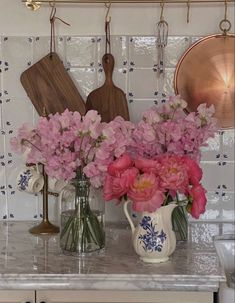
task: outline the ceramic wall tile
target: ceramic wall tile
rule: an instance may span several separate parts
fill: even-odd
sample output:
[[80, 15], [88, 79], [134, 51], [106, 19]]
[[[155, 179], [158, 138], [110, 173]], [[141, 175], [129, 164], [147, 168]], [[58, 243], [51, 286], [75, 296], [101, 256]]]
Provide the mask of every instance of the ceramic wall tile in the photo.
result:
[[[166, 68], [165, 71], [165, 78], [163, 82], [163, 90], [162, 88], [163, 93], [167, 96], [174, 95], [174, 83], [173, 85], [174, 75], [175, 69], [173, 68]], [[163, 96], [164, 98], [164, 95]]]
[[86, 98], [91, 91], [95, 88], [96, 80], [96, 72], [94, 68], [69, 68], [69, 73], [84, 101], [86, 100]]
[[7, 192], [8, 214], [8, 219], [17, 220], [37, 219], [38, 217], [37, 211], [38, 207], [38, 198], [36, 195], [22, 192], [19, 191], [16, 186], [16, 179], [18, 175], [20, 170], [24, 166], [20, 162], [16, 162], [13, 164], [7, 164], [6, 169], [6, 174]]
[[[50, 53], [50, 47], [51, 41], [50, 37], [49, 37], [43, 36], [45, 37], [34, 37], [33, 54], [33, 62], [35, 63]], [[61, 36], [62, 37], [58, 36], [60, 37], [56, 37], [55, 43], [56, 41], [55, 50], [52, 49], [52, 51], [55, 51], [59, 56], [62, 61], [64, 61], [65, 57], [65, 42], [66, 38]]]
[[69, 37], [69, 35], [66, 39], [66, 51], [65, 49], [66, 57], [66, 63], [68, 66], [75, 67], [81, 67], [85, 66], [94, 67], [97, 63], [96, 41], [96, 37], [81, 37], [75, 36]]
[[221, 158], [223, 158], [226, 162], [226, 160], [230, 161], [234, 161], [235, 159], [235, 130], [233, 129], [229, 129], [231, 130], [224, 130], [222, 133], [222, 137], [221, 154]]
[[228, 162], [222, 161], [218, 164], [221, 164], [220, 168], [221, 180], [221, 186], [224, 190], [229, 191], [234, 191], [235, 177], [235, 162]]
[[123, 205], [122, 204], [118, 205], [113, 201], [108, 201], [110, 202], [105, 202], [105, 217], [108, 222], [126, 222], [126, 218], [124, 214], [123, 207]]
[[12, 99], [13, 97], [20, 98], [28, 98], [26, 92], [23, 87], [20, 81], [20, 77], [22, 73], [24, 70], [24, 68], [15, 68], [9, 67], [9, 69], [5, 71], [3, 71], [2, 76], [2, 81], [4, 89], [4, 95], [6, 99]]
[[129, 37], [129, 65], [136, 68], [142, 67], [148, 67], [148, 68], [156, 66], [157, 62], [157, 54], [156, 41], [156, 37], [142, 36], [144, 37], [132, 36], [134, 37]]
[[[60, 224], [60, 211], [59, 207], [58, 198], [57, 198], [53, 196], [49, 195], [48, 200], [48, 215], [50, 222], [51, 222], [59, 226]], [[39, 196], [39, 213], [42, 214], [43, 206], [43, 201], [42, 196], [43, 195]]]
[[[113, 55], [115, 62], [115, 67], [117, 68], [124, 67], [127, 65], [128, 61], [128, 38], [125, 36], [111, 36], [111, 54]], [[105, 53], [105, 38], [106, 37], [102, 36], [97, 38], [97, 42], [98, 62], [98, 66], [101, 67], [102, 65], [102, 58]], [[109, 49], [107, 46], [107, 51], [109, 54]]]
[[235, 196], [234, 192], [223, 192], [222, 197], [221, 205], [222, 211], [222, 220], [226, 221], [226, 220], [230, 221], [235, 222]]
[[[8, 102], [7, 100], [9, 99], [5, 98], [4, 97], [3, 118], [3, 124], [6, 131], [6, 134], [10, 136], [16, 135], [18, 128], [25, 122], [27, 122], [33, 124], [33, 107], [29, 99], [15, 98], [11, 98]], [[20, 109], [21, 110], [16, 110], [16, 109]]]
[[153, 69], [144, 69], [130, 68], [129, 71], [129, 91], [135, 99], [148, 99], [155, 98], [157, 89], [157, 76], [156, 71], [155, 73]]
[[222, 234], [234, 234], [235, 232], [235, 226], [234, 222], [232, 223], [226, 223], [222, 224]]
[[204, 161], [218, 161], [221, 157], [220, 148], [223, 143], [222, 140], [222, 136], [218, 131], [215, 135], [215, 137], [213, 138], [208, 139], [207, 142], [208, 145], [201, 148], [201, 160]]
[[202, 36], [192, 36], [191, 39], [191, 44], [193, 44], [203, 38]]
[[190, 38], [188, 37], [168, 37], [168, 40], [167, 45], [165, 49], [165, 66], [168, 67], [172, 67], [176, 66], [180, 58], [189, 46], [191, 42]]
[[142, 117], [144, 111], [151, 107], [151, 106], [155, 105], [154, 101], [152, 100], [139, 100], [129, 99], [128, 105], [129, 107], [130, 120], [134, 123], [138, 123]]
[[4, 68], [17, 68], [15, 67], [27, 68], [32, 64], [33, 54], [33, 38], [31, 37], [10, 37], [4, 36], [2, 40], [2, 51]]
[[219, 164], [215, 162], [201, 162], [201, 167], [203, 171], [203, 175], [202, 182], [203, 186], [209, 191], [214, 191], [219, 188], [220, 188], [222, 180], [221, 177], [221, 166], [217, 165]]
[[7, 212], [8, 214], [7, 206], [8, 208], [7, 201], [7, 197], [6, 182], [6, 178], [5, 180], [6, 175], [4, 159], [0, 159], [0, 220], [8, 219], [7, 218]]
[[0, 131], [1, 131], [3, 127], [2, 120], [3, 104], [3, 96], [2, 83], [2, 79], [1, 64], [1, 56], [0, 59]]

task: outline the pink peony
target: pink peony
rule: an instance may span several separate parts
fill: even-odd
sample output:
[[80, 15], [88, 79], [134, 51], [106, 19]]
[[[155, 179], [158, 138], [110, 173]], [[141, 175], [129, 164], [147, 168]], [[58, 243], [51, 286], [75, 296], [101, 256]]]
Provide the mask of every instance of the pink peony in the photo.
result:
[[107, 170], [110, 175], [116, 177], [120, 177], [123, 172], [127, 169], [131, 167], [133, 164], [133, 162], [131, 158], [128, 154], [123, 154], [122, 156], [114, 161], [109, 165]]
[[105, 179], [103, 193], [104, 199], [107, 201], [114, 199], [119, 199], [127, 193], [130, 187], [133, 183], [138, 173], [138, 170], [133, 167], [128, 169], [119, 176], [121, 177], [114, 177], [110, 175], [107, 175]]
[[153, 160], [140, 157], [138, 157], [135, 161], [135, 167], [137, 168], [143, 172], [148, 173], [152, 173], [150, 172], [157, 174], [157, 173], [159, 169], [159, 162], [157, 160]]
[[190, 190], [190, 196], [192, 197], [192, 201], [191, 214], [194, 218], [198, 219], [200, 215], [201, 213], [202, 215], [205, 211], [206, 201], [207, 203], [206, 194], [205, 196], [206, 190], [201, 186], [203, 185], [199, 184], [195, 186]]
[[[138, 176], [130, 188], [127, 194], [130, 199], [135, 203], [140, 202], [146, 203], [146, 205], [149, 204], [149, 207], [153, 207], [153, 205], [155, 205], [155, 209], [159, 207], [162, 203], [164, 199], [152, 199], [156, 194], [157, 191], [159, 191], [159, 185], [157, 177], [153, 174], [152, 173], [148, 174], [144, 173], [144, 174]], [[163, 197], [159, 193], [158, 197]]]
[[182, 158], [186, 166], [188, 171], [188, 175], [190, 184], [194, 185], [198, 185], [200, 183], [202, 176], [202, 170], [197, 163], [197, 162], [187, 156], [185, 156]]
[[161, 187], [165, 188], [167, 190], [180, 191], [178, 192], [184, 193], [186, 190], [188, 186], [188, 178], [187, 169], [183, 162], [182, 158], [178, 156], [165, 156], [159, 158], [161, 165], [159, 171], [160, 183]]
[[152, 198], [151, 199], [140, 202], [133, 202], [133, 210], [139, 212], [147, 211], [148, 212], [153, 212], [157, 210], [162, 204], [165, 198], [164, 193], [163, 195], [162, 191], [156, 190]]

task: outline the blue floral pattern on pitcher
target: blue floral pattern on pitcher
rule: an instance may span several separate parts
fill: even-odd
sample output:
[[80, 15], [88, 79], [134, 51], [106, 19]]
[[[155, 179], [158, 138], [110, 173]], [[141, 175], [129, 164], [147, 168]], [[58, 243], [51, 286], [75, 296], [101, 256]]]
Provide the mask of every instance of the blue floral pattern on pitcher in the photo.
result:
[[17, 185], [18, 185], [20, 190], [25, 191], [28, 186], [29, 179], [30, 179], [32, 175], [30, 171], [31, 170], [27, 170], [22, 174], [20, 174], [20, 178]]
[[156, 230], [155, 229], [157, 224], [153, 224], [150, 216], [143, 216], [142, 221], [141, 220], [140, 225], [146, 232], [145, 234], [140, 234], [138, 238], [140, 239], [143, 244], [143, 246], [142, 246], [144, 250], [150, 252], [157, 251], [161, 252], [162, 251], [163, 243], [165, 242], [166, 238], [166, 234], [163, 230], [163, 228], [160, 232]]

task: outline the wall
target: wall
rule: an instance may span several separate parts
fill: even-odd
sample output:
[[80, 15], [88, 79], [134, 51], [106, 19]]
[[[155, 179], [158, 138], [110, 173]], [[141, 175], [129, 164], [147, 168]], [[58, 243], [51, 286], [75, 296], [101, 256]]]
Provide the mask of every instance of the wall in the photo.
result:
[[[15, 189], [15, 179], [22, 164], [22, 159], [11, 152], [9, 145], [9, 139], [15, 134], [18, 127], [25, 121], [35, 123], [37, 116], [19, 81], [20, 74], [29, 66], [48, 53], [49, 49], [49, 40], [48, 36], [50, 31], [48, 19], [51, 10], [46, 5], [36, 12], [32, 12], [25, 8], [20, 0], [0, 0], [0, 78], [0, 175], [0, 220], [7, 220], [38, 219], [42, 212], [41, 197], [21, 193]], [[155, 68], [157, 57], [155, 31], [155, 25], [159, 18], [159, 8], [158, 4], [146, 5], [132, 5], [113, 5], [110, 12], [112, 17], [111, 29], [112, 37], [112, 49], [116, 62], [114, 76], [115, 83], [126, 92], [130, 114], [132, 121], [138, 121], [143, 110], [156, 103], [160, 104], [163, 98], [158, 92], [157, 80]], [[57, 15], [70, 23], [70, 27], [58, 22], [56, 23], [57, 41], [57, 50], [71, 76], [84, 98], [95, 88], [102, 84], [104, 78], [102, 67], [100, 63], [104, 49], [104, 28], [103, 21], [105, 14], [104, 5], [71, 5], [58, 7]], [[204, 173], [203, 183], [208, 191], [208, 198], [207, 211], [200, 219], [205, 220], [213, 220], [234, 221], [234, 130], [219, 131], [214, 140], [209, 141], [209, 147], [203, 149], [202, 165]], [[176, 64], [182, 53], [199, 37], [218, 32], [218, 24], [224, 15], [224, 7], [220, 4], [193, 4], [190, 13], [190, 23], [186, 24], [186, 5], [167, 5], [164, 14], [169, 24], [169, 38], [166, 53], [166, 77], [163, 89], [164, 94], [169, 95], [173, 93], [172, 83]], [[107, 220], [113, 220], [123, 219], [121, 208], [109, 203], [107, 207]], [[54, 198], [50, 198], [50, 216], [55, 217], [58, 204]], [[228, 14], [229, 20], [234, 21], [234, 4], [229, 4]], [[234, 31], [234, 23], [230, 31]]]

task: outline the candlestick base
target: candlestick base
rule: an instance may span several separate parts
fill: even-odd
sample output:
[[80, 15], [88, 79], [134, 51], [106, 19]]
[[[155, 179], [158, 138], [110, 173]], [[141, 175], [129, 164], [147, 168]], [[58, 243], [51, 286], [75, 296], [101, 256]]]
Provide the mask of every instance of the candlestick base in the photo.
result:
[[33, 227], [29, 229], [29, 231], [31, 234], [35, 234], [37, 235], [41, 234], [43, 235], [50, 234], [54, 234], [59, 233], [60, 229], [58, 226], [54, 225], [48, 221], [43, 220], [40, 224]]

